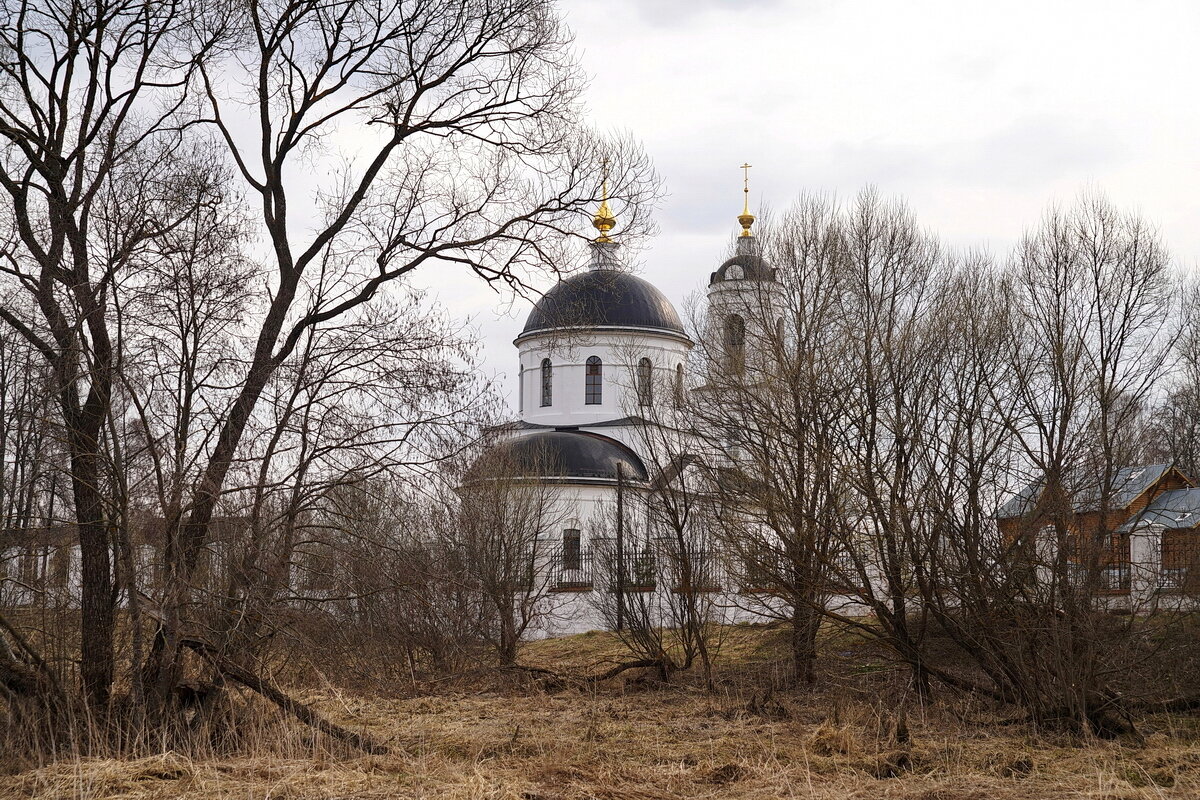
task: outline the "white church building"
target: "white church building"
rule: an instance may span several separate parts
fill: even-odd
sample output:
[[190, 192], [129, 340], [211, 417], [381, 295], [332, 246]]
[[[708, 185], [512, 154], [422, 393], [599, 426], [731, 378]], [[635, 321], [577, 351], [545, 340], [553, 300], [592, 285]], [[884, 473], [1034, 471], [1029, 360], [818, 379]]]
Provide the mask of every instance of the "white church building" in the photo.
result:
[[[681, 592], [668, 573], [645, 515], [650, 485], [673, 465], [659, 462], [666, 453], [649, 452], [645, 428], [656, 404], [682, 405], [687, 386], [700, 383], [687, 374], [692, 341], [675, 307], [655, 285], [635, 275], [621, 257], [620, 246], [608, 236], [616, 223], [605, 201], [592, 221], [601, 234], [591, 243], [588, 267], [563, 279], [538, 300], [514, 342], [519, 356], [518, 402], [519, 420], [505, 427], [495, 447], [503, 450], [507, 462], [528, 469], [523, 474], [558, 506], [547, 529], [538, 533], [535, 582], [548, 589], [546, 602], [555, 607], [536, 635], [559, 635], [613, 626], [600, 609], [606, 604], [601, 593], [613, 594], [613, 566], [603, 569], [602, 560], [620, 551], [623, 594], [635, 595], [643, 606], [650, 595]], [[746, 318], [733, 312], [740, 298], [758, 304], [776, 275], [763, 261], [750, 228], [755, 220], [746, 207], [738, 218], [743, 229], [734, 254], [712, 274], [706, 300], [709, 328], [735, 351], [746, 347]], [[755, 618], [730, 580], [714, 578], [720, 568], [714, 554], [711, 579], [704, 582], [705, 602], [725, 620]], [[624, 539], [615, 522], [619, 506]], [[688, 448], [668, 447], [676, 456]]]

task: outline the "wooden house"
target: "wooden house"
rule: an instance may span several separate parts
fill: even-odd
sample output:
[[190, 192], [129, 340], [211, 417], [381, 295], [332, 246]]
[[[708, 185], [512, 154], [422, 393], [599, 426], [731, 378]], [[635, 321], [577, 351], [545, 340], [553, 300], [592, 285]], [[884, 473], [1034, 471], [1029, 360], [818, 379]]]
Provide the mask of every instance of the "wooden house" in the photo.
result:
[[1168, 463], [1118, 469], [1105, 489], [1096, 481], [1066, 488], [1057, 500], [1046, 490], [1044, 482], [1033, 482], [1008, 499], [996, 513], [997, 525], [1006, 543], [1029, 542], [1043, 550], [1048, 542], [1058, 542], [1058, 525], [1066, 526], [1067, 565], [1100, 567], [1100, 591], [1116, 595], [1134, 595], [1139, 602], [1161, 593], [1191, 593], [1200, 591], [1200, 489], [1192, 478]]

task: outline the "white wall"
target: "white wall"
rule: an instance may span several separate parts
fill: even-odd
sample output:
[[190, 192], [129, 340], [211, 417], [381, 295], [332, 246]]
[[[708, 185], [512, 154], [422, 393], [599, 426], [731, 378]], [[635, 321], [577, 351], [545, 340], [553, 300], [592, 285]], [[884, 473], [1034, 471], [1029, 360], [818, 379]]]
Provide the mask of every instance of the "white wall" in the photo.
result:
[[[655, 403], [672, 403], [671, 387], [677, 365], [687, 366], [687, 355], [692, 345], [682, 338], [653, 332], [598, 331], [568, 335], [550, 333], [524, 338], [518, 342], [521, 375], [520, 382], [522, 419], [531, 423], [553, 426], [579, 426], [621, 418], [637, 407], [634, 379], [637, 362], [642, 357], [650, 358], [654, 367]], [[586, 360], [596, 355], [603, 361], [602, 404], [585, 405], [585, 376]], [[541, 407], [541, 361], [548, 357], [553, 365], [553, 401], [551, 406]]]

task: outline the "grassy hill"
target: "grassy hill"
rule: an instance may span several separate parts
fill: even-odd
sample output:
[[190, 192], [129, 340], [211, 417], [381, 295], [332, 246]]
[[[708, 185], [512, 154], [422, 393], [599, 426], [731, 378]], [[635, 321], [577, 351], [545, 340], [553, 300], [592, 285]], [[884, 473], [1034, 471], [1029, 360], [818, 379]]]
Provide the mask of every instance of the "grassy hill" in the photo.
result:
[[[857, 669], [840, 671], [836, 647], [825, 665], [823, 686], [816, 692], [770, 691], [770, 672], [786, 647], [785, 631], [737, 626], [725, 630], [720, 670], [744, 675], [758, 668], [760, 680], [723, 680], [715, 693], [704, 692], [686, 678], [666, 688], [635, 675], [597, 685], [579, 683], [550, 690], [527, 677], [478, 671], [401, 698], [350, 694], [331, 688], [306, 691], [306, 698], [339, 723], [368, 733], [391, 748], [389, 755], [367, 756], [349, 751], [307, 730], [260, 713], [245, 740], [262, 744], [233, 754], [191, 758], [170, 754], [135, 760], [71, 758], [45, 765], [15, 764], [0, 781], [0, 796], [47, 798], [395, 798], [488, 798], [522, 800], [677, 798], [909, 798], [916, 800], [1083, 798], [1122, 800], [1200, 797], [1200, 741], [1193, 718], [1160, 718], [1145, 724], [1146, 743], [1083, 742], [1036, 735], [1022, 724], [994, 717], [984, 708], [949, 699], [924, 707], [905, 695], [902, 681], [884, 664], [864, 671], [862, 652], [844, 655]], [[560, 672], [589, 673], [621, 656], [610, 634], [591, 633], [526, 645], [523, 661]]]

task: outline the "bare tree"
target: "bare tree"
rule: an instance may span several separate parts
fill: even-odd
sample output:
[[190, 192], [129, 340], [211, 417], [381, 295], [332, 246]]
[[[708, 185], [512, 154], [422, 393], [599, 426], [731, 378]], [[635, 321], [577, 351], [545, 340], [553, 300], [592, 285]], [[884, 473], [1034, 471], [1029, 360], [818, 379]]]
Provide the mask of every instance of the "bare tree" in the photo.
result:
[[821, 197], [805, 197], [778, 219], [769, 220], [756, 238], [742, 237], [733, 256], [742, 273], [732, 278], [733, 299], [714, 307], [697, 324], [701, 336], [701, 369], [706, 384], [694, 393], [695, 432], [703, 445], [723, 543], [745, 607], [750, 611], [787, 621], [791, 628], [792, 679], [805, 684], [814, 683], [818, 632], [830, 587], [827, 574], [841, 512], [841, 487], [835, 470], [850, 380], [842, 361], [847, 344], [840, 339], [840, 300], [847, 291], [845, 248], [836, 205]]
[[698, 654], [697, 643], [690, 630], [678, 627], [677, 605], [670, 601], [670, 583], [676, 576], [666, 569], [672, 562], [665, 563], [653, 538], [646, 509], [647, 497], [644, 487], [633, 488], [622, 485], [618, 490], [618, 497], [598, 509], [590, 524], [592, 548], [594, 589], [590, 596], [591, 606], [632, 657], [593, 677], [596, 681], [613, 677], [628, 669], [654, 669], [661, 681], [668, 682], [674, 673], [690, 668]]
[[529, 633], [548, 630], [557, 610], [552, 591], [555, 574], [549, 567], [552, 554], [552, 532], [561, 529], [571, 510], [571, 493], [552, 482], [558, 467], [552, 454], [539, 448], [520, 447], [511, 442], [499, 443], [480, 455], [464, 478], [457, 509], [447, 507], [444, 518], [449, 524], [441, 530], [439, 545], [455, 555], [463, 570], [458, 578], [478, 594], [486, 610], [481, 616], [480, 637], [490, 643], [502, 666], [516, 666], [520, 641]]
[[296, 553], [291, 565], [295, 573], [289, 603], [306, 611], [300, 623], [303, 641], [321, 644], [296, 656], [375, 686], [385, 679], [407, 682], [443, 677], [488, 661], [490, 645], [482, 636], [495, 618], [491, 606], [470, 580], [460, 550], [446, 546], [446, 508], [438, 497], [415, 491], [410, 481], [382, 475], [374, 479], [332, 487], [321, 510], [311, 515], [309, 540]]
[[[388, 284], [430, 261], [461, 265], [488, 280], [520, 284], [520, 267], [542, 265], [562, 233], [595, 196], [600, 155], [613, 152], [582, 131], [574, 111], [580, 81], [569, 56], [569, 42], [546, 0], [518, 0], [499, 4], [462, 0], [427, 0], [382, 8], [360, 0], [345, 0], [332, 9], [319, 4], [234, 6], [220, 23], [231, 33], [226, 49], [200, 66], [208, 119], [222, 138], [246, 188], [261, 200], [260, 232], [274, 257], [270, 283], [237, 391], [220, 415], [219, 433], [183, 518], [169, 525], [168, 573], [173, 590], [164, 603], [166, 615], [150, 664], [160, 698], [176, 683], [179, 650], [174, 629], [215, 510], [254, 411], [271, 378], [314, 326], [329, 323], [367, 302]], [[329, 138], [346, 135], [353, 125], [363, 127], [363, 150], [357, 162], [339, 170], [322, 186], [305, 185], [312, 174], [296, 162], [319, 154]], [[638, 181], [645, 169], [635, 148], [624, 149], [609, 184], [635, 208], [653, 189]], [[317, 213], [306, 219], [295, 217], [297, 191], [319, 198]], [[236, 122], [247, 103], [257, 111], [249, 132]]]
[[[632, 638], [617, 630], [640, 660], [660, 660], [664, 675], [700, 663], [706, 686], [712, 689], [715, 684], [713, 661], [721, 645], [721, 625], [726, 619], [728, 609], [722, 607], [719, 597], [728, 584], [718, 531], [718, 514], [705, 463], [703, 441], [695, 435], [686, 371], [647, 355], [645, 343], [634, 339], [618, 349], [617, 379], [625, 382], [625, 416], [633, 421], [630, 442], [651, 472], [648, 485], [629, 492], [624, 504], [628, 521], [641, 520], [646, 532], [643, 543], [665, 585], [656, 586], [656, 593], [632, 596], [628, 605]], [[608, 597], [599, 607], [611, 627], [616, 627], [615, 607]], [[602, 565], [614, 589], [616, 563]], [[617, 556], [611, 547], [603, 554], [610, 563]], [[613, 535], [614, 522], [609, 520], [603, 527]]]
[[[127, 0], [87, 5], [19, 0], [6, 5], [0, 28], [0, 45], [6, 54], [0, 67], [0, 136], [4, 142], [0, 181], [7, 198], [5, 272], [27, 294], [36, 309], [26, 316], [13, 307], [0, 308], [0, 318], [36, 348], [51, 368], [69, 456], [73, 503], [82, 557], [81, 674], [88, 698], [97, 708], [107, 705], [114, 671], [114, 577], [107, 518], [102, 438], [119, 369], [111, 326], [113, 285], [132, 257], [183, 219], [160, 202], [177, 182], [175, 151], [181, 140], [178, 114], [187, 96], [183, 90], [197, 45], [184, 35], [192, 9], [182, 4], [156, 5]], [[105, 218], [113, 210], [101, 196], [136, 185], [118, 219]]]
[[[522, 288], [531, 270], [556, 267], [581, 214], [599, 193], [600, 162], [608, 157], [611, 201], [627, 203], [628, 231], [645, 230], [644, 206], [656, 193], [645, 159], [635, 145], [595, 137], [579, 121], [577, 98], [582, 85], [567, 35], [548, 0], [417, 0], [383, 8], [358, 0], [329, 4], [170, 5], [121, 2], [82, 6], [20, 1], [5, 10], [0, 128], [5, 144], [0, 180], [8, 196], [4, 280], [28, 300], [0, 307], [0, 316], [48, 365], [66, 443], [72, 499], [61, 514], [74, 517], [82, 557], [81, 683], [93, 708], [107, 707], [118, 653], [130, 645], [130, 688], [159, 720], [171, 717], [190, 655], [311, 721], [313, 715], [271, 689], [215, 643], [252, 609], [274, 614], [287, 596], [285, 568], [334, 487], [389, 470], [419, 472], [461, 446], [462, 406], [446, 399], [458, 390], [455, 345], [432, 344], [427, 315], [390, 314], [412, 298], [395, 283], [425, 263], [456, 265], [495, 285]], [[430, 367], [407, 376], [405, 358], [381, 359], [373, 348], [388, 347]], [[129, 633], [114, 624], [118, 601], [130, 605]], [[153, 623], [153, 639], [144, 643], [142, 619]]]
[[1150, 442], [1155, 460], [1170, 461], [1192, 477], [1200, 474], [1200, 288], [1193, 284], [1184, 288], [1181, 306], [1180, 331], [1175, 343], [1174, 358], [1165, 397], [1155, 398], [1151, 421]]
[[1118, 732], [1127, 729], [1112, 684], [1136, 660], [1136, 616], [1117, 624], [1103, 611], [1102, 583], [1112, 564], [1128, 563], [1129, 537], [1117, 528], [1123, 522], [1117, 497], [1125, 488], [1122, 468], [1137, 462], [1129, 432], [1141, 428], [1141, 411], [1163, 374], [1169, 350], [1172, 294], [1167, 255], [1155, 232], [1139, 217], [1118, 210], [1100, 196], [1088, 194], [1069, 210], [1051, 209], [1038, 229], [1027, 236], [1014, 255], [1007, 292], [1002, 299], [1012, 331], [1006, 366], [993, 387], [1028, 466], [1035, 507], [1024, 517], [1016, 535], [1043, 568], [1036, 601], [1026, 609], [1035, 616], [1023, 626], [1035, 664], [1022, 661], [1020, 685], [1005, 687], [1020, 695], [1036, 716], [1047, 721], [1060, 720], [1083, 730]]
[[886, 202], [870, 191], [862, 193], [847, 213], [844, 230], [849, 281], [842, 303], [841, 336], [846, 343], [850, 401], [845, 407], [847, 425], [837, 448], [841, 481], [848, 490], [839, 545], [849, 565], [855, 596], [877, 616], [888, 643], [904, 663], [911, 665], [918, 689], [925, 690], [921, 640], [925, 636], [924, 610], [913, 602], [919, 567], [927, 558], [930, 516], [925, 501], [932, 476], [920, 459], [930, 445], [923, 428], [940, 397], [940, 342], [931, 330], [946, 269], [945, 254], [936, 239], [919, 228], [910, 210], [899, 201]]

